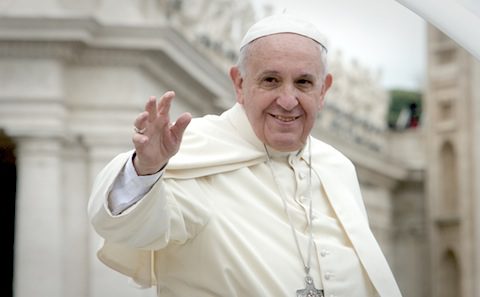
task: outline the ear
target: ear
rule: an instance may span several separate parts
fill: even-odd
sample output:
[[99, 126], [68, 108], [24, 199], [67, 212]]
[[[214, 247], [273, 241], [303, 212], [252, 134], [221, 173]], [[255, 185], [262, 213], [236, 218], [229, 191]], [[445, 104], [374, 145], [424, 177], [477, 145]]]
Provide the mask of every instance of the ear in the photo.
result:
[[326, 76], [323, 85], [322, 94], [324, 97], [326, 93], [333, 83], [333, 78], [332, 74], [328, 73]]
[[238, 103], [243, 104], [243, 78], [239, 70], [238, 66], [234, 66], [230, 68], [230, 72], [229, 72], [235, 91], [236, 95], [236, 99]]
[[321, 92], [321, 99], [320, 99], [318, 108], [320, 111], [324, 105], [325, 96], [329, 89], [333, 83], [333, 77], [329, 72], [326, 76], [324, 81], [323, 84]]

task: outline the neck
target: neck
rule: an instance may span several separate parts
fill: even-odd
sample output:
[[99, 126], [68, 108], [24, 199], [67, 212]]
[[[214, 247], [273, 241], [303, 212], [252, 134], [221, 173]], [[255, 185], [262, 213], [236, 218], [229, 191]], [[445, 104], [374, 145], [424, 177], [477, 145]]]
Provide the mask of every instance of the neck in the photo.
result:
[[299, 149], [298, 150], [290, 151], [280, 151], [266, 144], [264, 144], [265, 149], [270, 158], [286, 158], [293, 155], [296, 156], [298, 156], [302, 154], [306, 146], [305, 144]]

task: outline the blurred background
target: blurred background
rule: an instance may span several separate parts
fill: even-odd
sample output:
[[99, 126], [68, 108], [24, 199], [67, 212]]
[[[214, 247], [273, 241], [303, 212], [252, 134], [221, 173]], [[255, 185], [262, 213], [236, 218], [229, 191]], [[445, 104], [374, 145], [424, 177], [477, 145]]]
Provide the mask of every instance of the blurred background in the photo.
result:
[[2, 215], [7, 254], [3, 268], [3, 296], [88, 297], [156, 297], [154, 289], [138, 289], [123, 276], [101, 264], [95, 255], [101, 241], [91, 228], [85, 211], [93, 179], [102, 167], [117, 154], [132, 148], [131, 139], [133, 121], [150, 95], [160, 95], [169, 90], [175, 90], [177, 97], [172, 108], [172, 118], [187, 110], [197, 117], [209, 113], [219, 114], [236, 102], [227, 71], [236, 60], [240, 39], [250, 25], [263, 16], [284, 12], [299, 15], [317, 24], [328, 38], [329, 68], [335, 79], [313, 133], [345, 153], [356, 165], [372, 228], [390, 264], [405, 297], [480, 297], [480, 117], [480, 62], [446, 35], [394, 0], [331, 1], [317, 0], [278, 1], [215, 0], [0, 0], [0, 180], [3, 200]]

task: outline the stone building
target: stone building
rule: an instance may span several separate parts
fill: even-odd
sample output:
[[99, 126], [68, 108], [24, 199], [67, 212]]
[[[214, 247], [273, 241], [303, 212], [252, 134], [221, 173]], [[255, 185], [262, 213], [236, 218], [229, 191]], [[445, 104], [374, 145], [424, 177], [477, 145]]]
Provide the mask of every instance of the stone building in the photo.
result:
[[15, 201], [15, 216], [10, 214], [11, 228], [15, 219], [14, 269], [5, 272], [10, 276], [13, 270], [15, 296], [83, 297], [88, 296], [131, 296], [142, 294], [127, 284], [124, 278], [106, 271], [94, 256], [99, 240], [92, 234], [86, 215], [86, 205], [93, 178], [112, 156], [131, 147], [132, 121], [141, 110], [148, 96], [161, 94], [170, 88], [176, 90], [178, 100], [173, 108], [174, 115], [189, 109], [195, 115], [220, 112], [232, 103], [231, 85], [227, 76], [174, 27], [169, 26], [158, 1], [81, 1], [0, 1], [0, 123], [2, 143], [7, 143], [7, 149], [15, 146], [15, 160], [8, 159], [16, 168], [16, 194], [7, 198]]
[[431, 296], [462, 296], [469, 297], [480, 296], [480, 144], [480, 62], [432, 25], [428, 27], [428, 82], [426, 95], [427, 115], [428, 119], [425, 126], [427, 154], [425, 170], [429, 173], [426, 179], [427, 216], [429, 237]]
[[[234, 103], [234, 96], [226, 70], [236, 57], [236, 46], [242, 33], [258, 17], [248, 2], [228, 0], [83, 0], [9, 0], [0, 3], [0, 172], [9, 204], [11, 233], [15, 230], [14, 263], [4, 271], [13, 277], [14, 296], [82, 297], [119, 296], [155, 296], [153, 290], [139, 290], [128, 283], [125, 277], [110, 270], [97, 260], [95, 253], [100, 241], [91, 229], [86, 214], [86, 205], [93, 178], [114, 155], [131, 148], [132, 122], [148, 97], [172, 89], [178, 94], [172, 112], [172, 118], [187, 110], [196, 115], [221, 112]], [[432, 294], [442, 278], [454, 279], [454, 285], [467, 288], [462, 296], [473, 297], [475, 271], [478, 279], [479, 264], [472, 247], [479, 246], [479, 230], [474, 228], [474, 198], [479, 189], [472, 173], [470, 179], [455, 179], [456, 175], [444, 168], [470, 173], [479, 168], [478, 153], [468, 150], [469, 159], [459, 158], [469, 141], [478, 141], [478, 124], [467, 126], [475, 120], [473, 114], [474, 100], [457, 96], [437, 100], [429, 90], [428, 102], [451, 102], [450, 116], [457, 112], [454, 129], [472, 128], [460, 135], [432, 126], [392, 133], [388, 131], [385, 118], [388, 107], [388, 93], [378, 85], [375, 75], [362, 65], [343, 61], [341, 57], [332, 54], [331, 68], [336, 80], [313, 134], [335, 146], [352, 159], [357, 168], [372, 227], [390, 263], [405, 297], [442, 296]], [[439, 184], [451, 193], [443, 198], [445, 210], [455, 206], [457, 210], [440, 218], [425, 215], [439, 197], [435, 192]], [[465, 77], [454, 89], [470, 96], [475, 89], [473, 81]], [[459, 204], [450, 200], [458, 190], [470, 198]], [[465, 66], [471, 62], [465, 53], [454, 54]], [[470, 111], [470, 117], [462, 117], [459, 110]], [[478, 82], [478, 63], [472, 70]], [[447, 181], [456, 181], [453, 187], [447, 187]], [[430, 151], [425, 156], [425, 140]], [[437, 246], [435, 240], [446, 243]]]

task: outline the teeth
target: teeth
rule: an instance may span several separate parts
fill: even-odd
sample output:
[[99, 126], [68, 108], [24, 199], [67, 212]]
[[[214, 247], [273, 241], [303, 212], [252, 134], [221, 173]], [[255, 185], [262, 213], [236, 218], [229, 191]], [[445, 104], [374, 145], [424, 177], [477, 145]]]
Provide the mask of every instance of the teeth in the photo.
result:
[[297, 118], [295, 117], [287, 117], [276, 115], [275, 118], [279, 120], [287, 122], [293, 121]]

